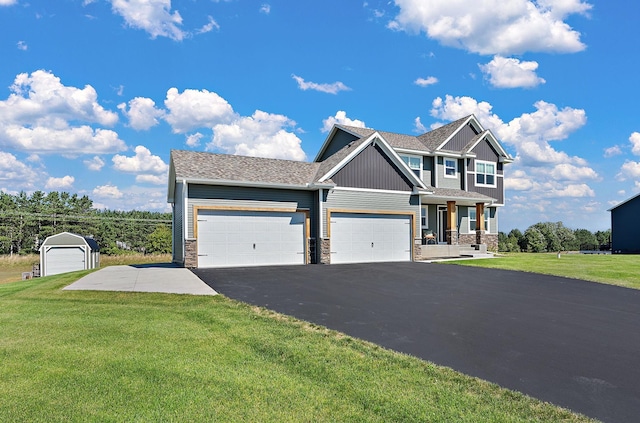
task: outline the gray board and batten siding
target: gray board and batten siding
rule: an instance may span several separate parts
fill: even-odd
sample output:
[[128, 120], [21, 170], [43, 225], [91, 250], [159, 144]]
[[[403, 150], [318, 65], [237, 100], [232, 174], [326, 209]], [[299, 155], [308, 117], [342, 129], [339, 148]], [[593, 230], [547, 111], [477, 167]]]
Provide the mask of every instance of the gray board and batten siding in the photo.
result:
[[423, 182], [429, 186], [435, 186], [435, 181], [434, 177], [435, 173], [433, 172], [434, 166], [434, 157], [430, 156], [423, 156], [423, 161], [422, 178]]
[[412, 191], [413, 185], [409, 180], [387, 156], [378, 145], [370, 144], [340, 170], [334, 174], [331, 178], [338, 186], [371, 189], [375, 189], [405, 191]]
[[462, 151], [467, 145], [478, 133], [470, 126], [472, 125], [467, 124], [456, 133], [442, 148], [443, 150], [458, 151]]
[[321, 157], [319, 157], [317, 161], [323, 161], [337, 152], [352, 142], [361, 138], [361, 137], [353, 135], [340, 129], [336, 131], [336, 132], [331, 142], [323, 153]]
[[315, 237], [316, 232], [314, 223], [317, 218], [315, 214], [314, 199], [318, 193], [313, 191], [262, 188], [188, 184], [187, 216], [189, 224], [187, 238], [194, 238], [193, 212], [194, 206], [239, 207], [250, 209], [255, 208], [282, 209], [296, 209], [309, 210], [311, 222], [311, 236]]
[[391, 213], [402, 212], [414, 213], [416, 219], [419, 219], [420, 213], [419, 196], [408, 193], [394, 193], [363, 191], [333, 189], [331, 190], [325, 190], [323, 196], [323, 233], [322, 237], [327, 237], [327, 229], [326, 210], [349, 210], [355, 212], [360, 211], [364, 212], [377, 211], [383, 212], [388, 211]]

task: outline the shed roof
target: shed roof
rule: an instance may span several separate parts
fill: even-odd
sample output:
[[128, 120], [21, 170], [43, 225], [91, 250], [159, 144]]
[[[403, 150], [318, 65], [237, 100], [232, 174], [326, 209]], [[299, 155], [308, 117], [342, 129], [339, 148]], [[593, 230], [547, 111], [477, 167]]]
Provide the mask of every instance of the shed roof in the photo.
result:
[[99, 246], [95, 239], [68, 232], [63, 232], [58, 234], [47, 237], [42, 244], [40, 248], [41, 249], [46, 246], [87, 246], [93, 251], [99, 251]]

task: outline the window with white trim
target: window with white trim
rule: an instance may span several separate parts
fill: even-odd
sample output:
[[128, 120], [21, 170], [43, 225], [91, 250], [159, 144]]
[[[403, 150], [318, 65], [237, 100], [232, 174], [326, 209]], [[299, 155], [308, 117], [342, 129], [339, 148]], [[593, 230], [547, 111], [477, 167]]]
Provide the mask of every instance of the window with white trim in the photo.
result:
[[476, 176], [475, 183], [476, 186], [483, 186], [496, 187], [496, 163], [480, 161], [476, 160], [475, 165]]
[[[477, 228], [477, 215], [475, 207], [468, 207], [469, 223], [469, 233], [475, 232]], [[490, 234], [490, 209], [485, 207], [484, 212], [485, 232]]]
[[419, 178], [422, 179], [422, 157], [420, 156], [400, 155], [400, 157]]
[[421, 208], [421, 226], [424, 227], [428, 227], [428, 209], [426, 208]]
[[449, 158], [444, 158], [445, 172], [444, 176], [448, 178], [457, 178], [457, 159]]

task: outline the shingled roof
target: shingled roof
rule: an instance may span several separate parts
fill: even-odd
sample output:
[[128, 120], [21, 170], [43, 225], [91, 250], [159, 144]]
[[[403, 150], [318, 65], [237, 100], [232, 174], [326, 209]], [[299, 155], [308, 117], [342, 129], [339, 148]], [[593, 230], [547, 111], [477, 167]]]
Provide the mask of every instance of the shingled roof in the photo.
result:
[[171, 160], [175, 170], [176, 178], [228, 181], [265, 183], [302, 186], [316, 181], [316, 174], [322, 163], [286, 160], [210, 153], [179, 150], [171, 150]]
[[376, 131], [394, 148], [421, 151], [433, 152], [453, 134], [472, 115], [469, 115], [424, 134], [416, 136], [376, 130], [368, 128], [363, 128], [345, 125], [336, 125], [337, 127], [359, 136], [364, 137], [368, 137]]

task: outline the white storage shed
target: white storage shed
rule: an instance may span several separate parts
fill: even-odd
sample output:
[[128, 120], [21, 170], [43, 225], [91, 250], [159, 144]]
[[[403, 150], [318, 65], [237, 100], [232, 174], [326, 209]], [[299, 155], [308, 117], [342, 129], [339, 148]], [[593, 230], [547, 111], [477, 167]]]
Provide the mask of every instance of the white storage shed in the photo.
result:
[[40, 248], [40, 270], [41, 276], [46, 276], [81, 270], [91, 269], [99, 267], [99, 247], [97, 243], [94, 239], [67, 232], [63, 232], [46, 238]]

